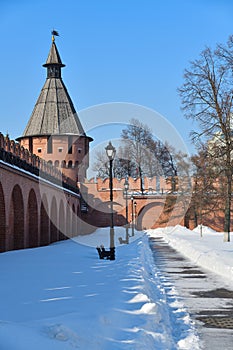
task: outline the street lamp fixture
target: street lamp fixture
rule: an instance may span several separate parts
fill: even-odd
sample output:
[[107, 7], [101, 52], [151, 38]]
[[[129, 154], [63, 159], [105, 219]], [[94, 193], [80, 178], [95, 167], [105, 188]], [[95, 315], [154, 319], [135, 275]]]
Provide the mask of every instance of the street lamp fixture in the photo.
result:
[[109, 143], [107, 147], [105, 148], [107, 156], [108, 156], [109, 161], [113, 161], [114, 157], [115, 159], [116, 150], [114, 146], [112, 144], [110, 140]]
[[127, 176], [125, 180], [124, 187], [125, 191], [128, 191], [129, 187], [128, 179]]
[[110, 260], [115, 260], [115, 254], [114, 235], [114, 227], [113, 208], [113, 180], [112, 167], [114, 158], [116, 153], [116, 149], [115, 148], [112, 144], [110, 140], [109, 143], [105, 149], [108, 157], [110, 166], [109, 169], [109, 178], [110, 198], [110, 212], [111, 216], [110, 233], [110, 247], [111, 255]]

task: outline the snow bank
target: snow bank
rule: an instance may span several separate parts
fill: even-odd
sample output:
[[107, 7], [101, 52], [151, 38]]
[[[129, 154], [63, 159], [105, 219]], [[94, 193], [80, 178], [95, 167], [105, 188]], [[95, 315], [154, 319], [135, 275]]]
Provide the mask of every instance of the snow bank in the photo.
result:
[[201, 234], [201, 230], [200, 226], [193, 230], [190, 230], [179, 225], [174, 227], [161, 228], [153, 230], [148, 230], [147, 233], [150, 237], [162, 236], [167, 243], [187, 257], [192, 260], [198, 265], [222, 276], [233, 282], [233, 244], [230, 242], [223, 242], [224, 233], [216, 232], [209, 228], [204, 226], [202, 228], [202, 237]]

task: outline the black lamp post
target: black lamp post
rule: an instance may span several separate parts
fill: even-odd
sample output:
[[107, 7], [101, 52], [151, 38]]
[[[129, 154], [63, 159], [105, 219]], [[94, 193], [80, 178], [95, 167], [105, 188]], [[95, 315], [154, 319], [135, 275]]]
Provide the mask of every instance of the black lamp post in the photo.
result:
[[128, 178], [125, 179], [124, 187], [125, 191], [126, 205], [126, 226], [128, 223], [128, 191], [129, 187]]
[[133, 202], [134, 204], [134, 198], [132, 194], [131, 199], [131, 209], [132, 223], [132, 236], [134, 236], [134, 207]]
[[129, 236], [128, 233], [128, 191], [129, 187], [128, 178], [126, 177], [124, 185], [125, 192], [126, 204], [126, 242], [128, 243]]
[[134, 225], [135, 229], [137, 226], [136, 219], [137, 211], [136, 210], [137, 206], [137, 202], [135, 200], [134, 205]]
[[113, 210], [113, 183], [112, 166], [116, 151], [115, 146], [114, 148], [110, 140], [109, 143], [107, 147], [105, 148], [107, 156], [108, 156], [110, 166], [109, 173], [109, 177], [110, 197], [110, 212], [111, 216], [110, 233], [110, 251], [112, 252], [110, 260], [115, 260], [115, 254], [114, 235], [114, 229]]

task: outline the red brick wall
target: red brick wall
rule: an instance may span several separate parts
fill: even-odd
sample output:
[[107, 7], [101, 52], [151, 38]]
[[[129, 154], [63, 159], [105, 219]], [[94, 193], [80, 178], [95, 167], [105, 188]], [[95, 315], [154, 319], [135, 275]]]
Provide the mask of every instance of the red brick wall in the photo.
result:
[[[150, 190], [150, 195], [146, 194], [144, 196], [140, 195], [140, 179], [135, 179], [129, 178], [128, 207], [128, 222], [134, 221], [137, 225], [137, 229], [143, 229], [154, 228], [164, 226], [185, 225], [193, 229], [195, 225], [193, 214], [190, 209], [191, 197], [191, 190], [189, 195], [177, 196], [171, 193], [171, 183], [164, 178], [157, 178], [145, 178], [144, 181], [145, 194]], [[102, 181], [99, 177], [96, 181], [93, 179], [86, 181], [83, 187], [82, 193], [88, 193], [87, 199], [89, 206], [89, 213], [86, 217], [87, 222], [92, 222], [96, 225], [108, 226], [110, 222], [109, 207], [109, 179]], [[114, 217], [115, 225], [125, 223], [126, 209], [126, 200], [124, 194], [124, 185], [125, 179], [113, 179], [113, 185]], [[210, 227], [218, 231], [223, 231], [223, 212], [215, 210], [202, 218], [202, 224]], [[158, 193], [151, 196], [151, 190]], [[133, 194], [133, 200], [130, 199]], [[233, 226], [233, 217], [232, 224]]]
[[[68, 177], [74, 181], [84, 181], [89, 164], [89, 156], [88, 158], [89, 145], [88, 138], [84, 137], [71, 136], [63, 135], [54, 135], [51, 137], [52, 147], [52, 153], [47, 152], [48, 137], [46, 136], [32, 137], [32, 141], [33, 147], [32, 152], [37, 156], [41, 158], [55, 166], [61, 171], [63, 172], [64, 176]], [[25, 149], [29, 149], [29, 138], [22, 138], [20, 141], [20, 145]], [[72, 153], [69, 153], [68, 148], [69, 145], [68, 138], [71, 138], [72, 147]]]
[[[51, 243], [52, 241], [62, 239], [67, 235], [71, 236], [71, 232], [66, 230], [66, 221], [71, 212], [73, 213], [73, 206], [77, 215], [80, 215], [80, 201], [78, 195], [66, 190], [61, 187], [55, 186], [47, 181], [41, 180], [31, 174], [5, 163], [0, 162], [0, 251], [32, 247]], [[77, 222], [80, 218], [76, 215], [73, 219]], [[58, 220], [60, 216], [64, 218], [65, 222]], [[78, 225], [73, 225], [72, 229], [77, 229]], [[74, 231], [72, 235], [76, 235], [78, 231]], [[64, 212], [62, 215], [62, 207]]]

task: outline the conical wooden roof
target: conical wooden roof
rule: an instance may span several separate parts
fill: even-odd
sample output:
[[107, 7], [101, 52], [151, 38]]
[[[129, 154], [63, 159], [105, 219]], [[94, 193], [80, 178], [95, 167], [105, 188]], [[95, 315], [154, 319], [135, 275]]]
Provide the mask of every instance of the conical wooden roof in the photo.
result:
[[85, 136], [85, 133], [70, 97], [61, 76], [61, 68], [65, 66], [62, 62], [57, 48], [54, 39], [53, 39], [49, 54], [46, 62], [43, 66], [47, 68], [47, 79], [41, 91], [32, 113], [27, 125], [21, 138], [30, 136], [41, 135], [66, 134], [81, 135]]

